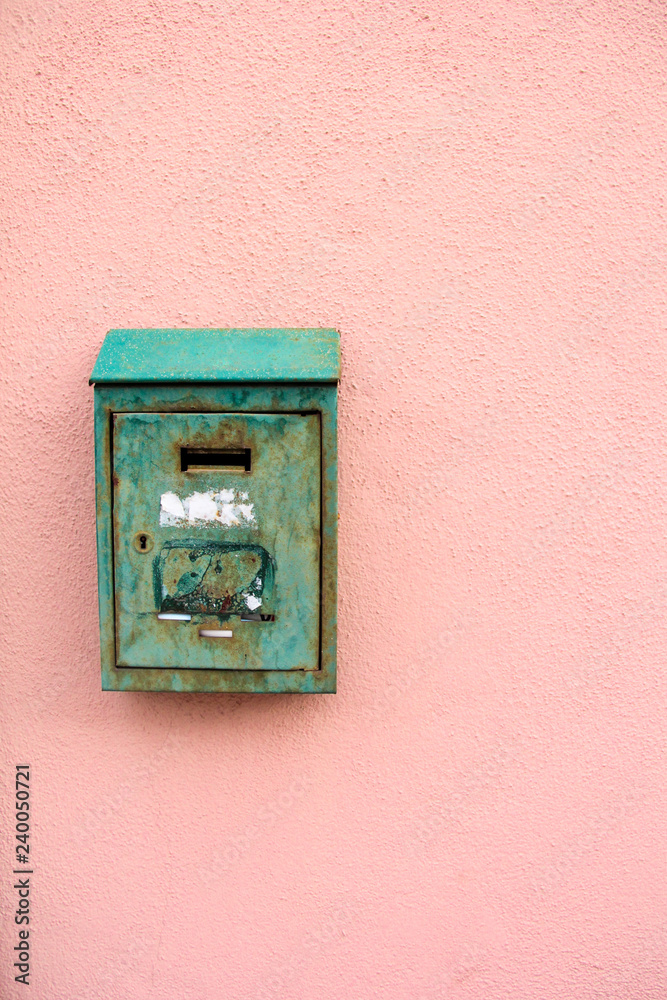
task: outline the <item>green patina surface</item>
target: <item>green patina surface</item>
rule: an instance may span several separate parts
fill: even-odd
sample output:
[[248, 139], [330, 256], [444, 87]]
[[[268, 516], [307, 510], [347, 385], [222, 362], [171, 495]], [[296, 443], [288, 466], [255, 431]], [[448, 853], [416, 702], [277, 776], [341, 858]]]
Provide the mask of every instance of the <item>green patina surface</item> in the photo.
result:
[[[336, 543], [337, 539], [336, 384], [191, 384], [177, 383], [156, 385], [102, 384], [95, 388], [96, 458], [99, 588], [103, 689], [128, 691], [331, 692], [336, 689]], [[240, 516], [221, 531], [218, 523], [199, 520], [182, 524], [160, 523], [160, 497], [168, 492], [183, 500], [195, 493], [226, 499], [232, 489], [239, 504], [253, 504], [255, 523]], [[250, 448], [254, 457], [249, 474], [239, 468], [182, 470], [178, 455], [182, 447], [223, 451]], [[198, 628], [231, 628], [234, 639], [199, 640]], [[190, 622], [158, 621], [158, 611], [191, 614]], [[150, 537], [150, 550], [138, 551], [136, 534]]]
[[297, 381], [336, 383], [340, 377], [340, 341], [337, 331], [326, 329], [204, 329], [198, 330], [141, 329], [137, 330], [112, 330], [107, 334], [90, 379], [91, 383], [236, 382]]
[[[241, 664], [244, 669], [317, 670], [319, 662], [320, 524], [320, 419], [318, 413], [115, 413], [113, 420], [113, 506], [117, 666], [230, 670]], [[232, 453], [249, 449], [252, 456], [251, 471], [227, 467], [181, 470], [182, 448]], [[222, 615], [228, 620], [235, 615], [231, 638], [216, 640], [199, 638], [199, 629], [219, 628]], [[144, 533], [154, 541], [156, 557], [137, 549], [133, 540]], [[274, 616], [271, 622], [243, 621], [241, 614], [260, 611]], [[159, 613], [191, 613], [189, 622], [158, 618]]]

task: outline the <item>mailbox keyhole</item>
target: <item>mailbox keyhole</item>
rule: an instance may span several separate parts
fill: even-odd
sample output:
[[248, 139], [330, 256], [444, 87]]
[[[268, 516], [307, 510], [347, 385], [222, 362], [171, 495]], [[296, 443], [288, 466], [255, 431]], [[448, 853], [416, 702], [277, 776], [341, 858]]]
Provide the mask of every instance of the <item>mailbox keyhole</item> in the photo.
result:
[[148, 532], [139, 531], [132, 537], [132, 544], [135, 550], [140, 553], [147, 553], [153, 548], [154, 542], [153, 536]]

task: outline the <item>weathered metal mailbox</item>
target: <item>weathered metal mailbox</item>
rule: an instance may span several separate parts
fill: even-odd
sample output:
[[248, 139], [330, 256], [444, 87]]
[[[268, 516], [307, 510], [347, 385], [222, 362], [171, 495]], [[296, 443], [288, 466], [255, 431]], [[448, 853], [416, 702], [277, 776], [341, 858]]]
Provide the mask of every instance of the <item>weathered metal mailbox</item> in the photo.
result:
[[99, 596], [103, 690], [133, 691], [334, 692], [336, 687], [337, 399], [340, 359], [338, 334], [332, 330], [113, 330], [107, 334], [90, 379], [95, 387], [96, 488]]

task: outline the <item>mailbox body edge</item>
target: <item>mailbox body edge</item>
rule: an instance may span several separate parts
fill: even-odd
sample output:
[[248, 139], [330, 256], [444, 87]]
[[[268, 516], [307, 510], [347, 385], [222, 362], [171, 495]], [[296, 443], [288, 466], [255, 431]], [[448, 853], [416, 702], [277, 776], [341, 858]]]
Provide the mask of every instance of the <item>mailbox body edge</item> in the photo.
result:
[[[267, 693], [334, 693], [336, 689], [337, 567], [337, 386], [333, 383], [155, 383], [95, 384], [95, 464], [97, 543], [102, 689], [112, 691]], [[125, 412], [199, 412], [224, 413], [265, 412], [270, 413], [319, 412], [321, 428], [321, 510], [320, 669], [316, 671], [284, 670], [277, 671], [207, 670], [116, 667], [114, 590], [112, 426], [113, 414]]]

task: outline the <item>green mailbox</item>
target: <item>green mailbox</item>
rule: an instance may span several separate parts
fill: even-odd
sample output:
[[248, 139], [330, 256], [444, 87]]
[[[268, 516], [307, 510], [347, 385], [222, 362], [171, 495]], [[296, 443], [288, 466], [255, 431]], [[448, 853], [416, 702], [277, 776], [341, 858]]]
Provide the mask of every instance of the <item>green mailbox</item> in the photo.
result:
[[130, 691], [335, 692], [336, 686], [337, 465], [336, 430], [340, 352], [338, 332], [332, 330], [110, 330], [105, 339], [90, 380], [95, 386], [96, 494], [102, 689]]

